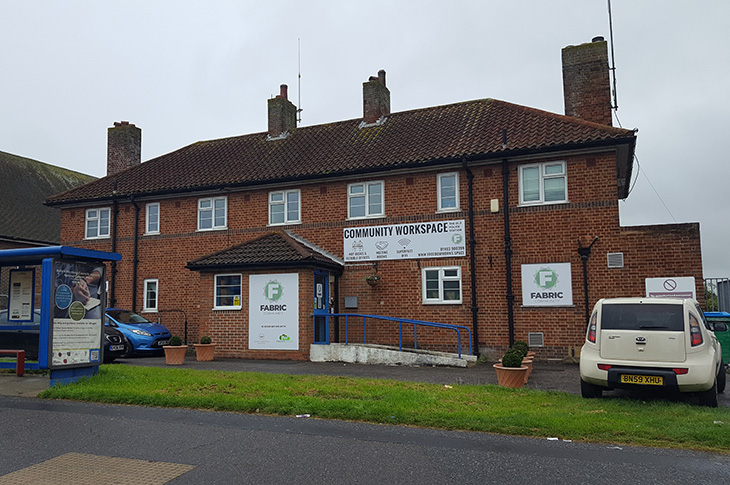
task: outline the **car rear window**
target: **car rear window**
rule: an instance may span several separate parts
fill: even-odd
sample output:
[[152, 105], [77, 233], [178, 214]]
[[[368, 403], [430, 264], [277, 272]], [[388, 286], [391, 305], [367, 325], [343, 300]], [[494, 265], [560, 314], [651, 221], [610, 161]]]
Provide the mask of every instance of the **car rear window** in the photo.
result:
[[684, 331], [683, 306], [675, 304], [607, 304], [602, 307], [601, 329], [624, 330], [635, 330]]

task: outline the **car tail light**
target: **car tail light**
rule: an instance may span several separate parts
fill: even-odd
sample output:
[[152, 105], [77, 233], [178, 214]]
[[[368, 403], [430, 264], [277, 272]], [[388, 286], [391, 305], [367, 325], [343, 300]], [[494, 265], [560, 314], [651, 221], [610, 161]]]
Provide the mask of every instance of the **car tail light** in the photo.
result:
[[697, 346], [703, 343], [703, 339], [701, 331], [699, 326], [699, 322], [691, 313], [689, 316], [691, 343], [691, 347]]
[[612, 367], [611, 365], [607, 364], [597, 364], [597, 366], [600, 370], [607, 371]]
[[672, 371], [677, 375], [684, 375], [688, 373], [689, 369], [687, 368], [673, 368]]
[[591, 342], [592, 343], [596, 343], [596, 329], [597, 313], [594, 313], [591, 318], [588, 329], [587, 340]]

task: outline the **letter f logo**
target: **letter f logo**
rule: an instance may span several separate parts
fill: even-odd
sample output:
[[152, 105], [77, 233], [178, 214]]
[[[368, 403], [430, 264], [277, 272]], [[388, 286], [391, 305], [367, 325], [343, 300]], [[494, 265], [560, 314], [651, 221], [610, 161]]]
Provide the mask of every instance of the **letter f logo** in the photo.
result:
[[541, 268], [535, 275], [535, 281], [538, 286], [544, 289], [552, 288], [556, 285], [557, 281], [557, 274], [554, 270], [547, 268]]
[[282, 285], [276, 281], [272, 281], [267, 283], [264, 290], [265, 298], [270, 301], [276, 301], [280, 299], [282, 295], [283, 289]]

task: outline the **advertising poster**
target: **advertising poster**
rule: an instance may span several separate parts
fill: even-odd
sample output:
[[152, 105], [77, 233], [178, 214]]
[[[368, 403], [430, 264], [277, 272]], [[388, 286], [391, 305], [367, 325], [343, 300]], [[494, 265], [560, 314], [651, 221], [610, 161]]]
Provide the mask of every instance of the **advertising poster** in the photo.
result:
[[465, 220], [451, 220], [376, 226], [345, 228], [343, 232], [344, 250], [344, 258], [346, 262], [381, 260], [436, 258], [457, 257], [466, 256]]
[[568, 306], [573, 305], [571, 263], [553, 263], [551, 264], [525, 264], [521, 266], [522, 286], [522, 306]]
[[11, 270], [8, 299], [8, 318], [9, 322], [31, 322], [32, 320], [34, 297], [34, 270]]
[[689, 298], [696, 299], [695, 277], [669, 277], [665, 278], [645, 278], [646, 297], [652, 297], [677, 298]]
[[101, 359], [101, 349], [103, 330], [103, 313], [104, 265], [73, 262], [54, 261], [54, 278], [53, 319], [50, 335], [51, 347], [49, 363], [51, 367], [59, 367], [99, 363]]
[[299, 350], [299, 344], [299, 302], [298, 273], [288, 274], [249, 275], [249, 349], [290, 350]]

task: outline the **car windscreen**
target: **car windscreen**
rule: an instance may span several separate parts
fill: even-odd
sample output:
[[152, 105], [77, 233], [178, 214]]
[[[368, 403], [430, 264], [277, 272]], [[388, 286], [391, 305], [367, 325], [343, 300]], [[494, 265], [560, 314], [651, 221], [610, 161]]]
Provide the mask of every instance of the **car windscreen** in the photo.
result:
[[120, 323], [128, 324], [151, 323], [143, 317], [133, 312], [120, 310], [112, 310], [107, 312], [108, 315], [115, 320]]
[[602, 306], [601, 329], [618, 330], [635, 330], [684, 331], [683, 305], [673, 304], [606, 304]]

